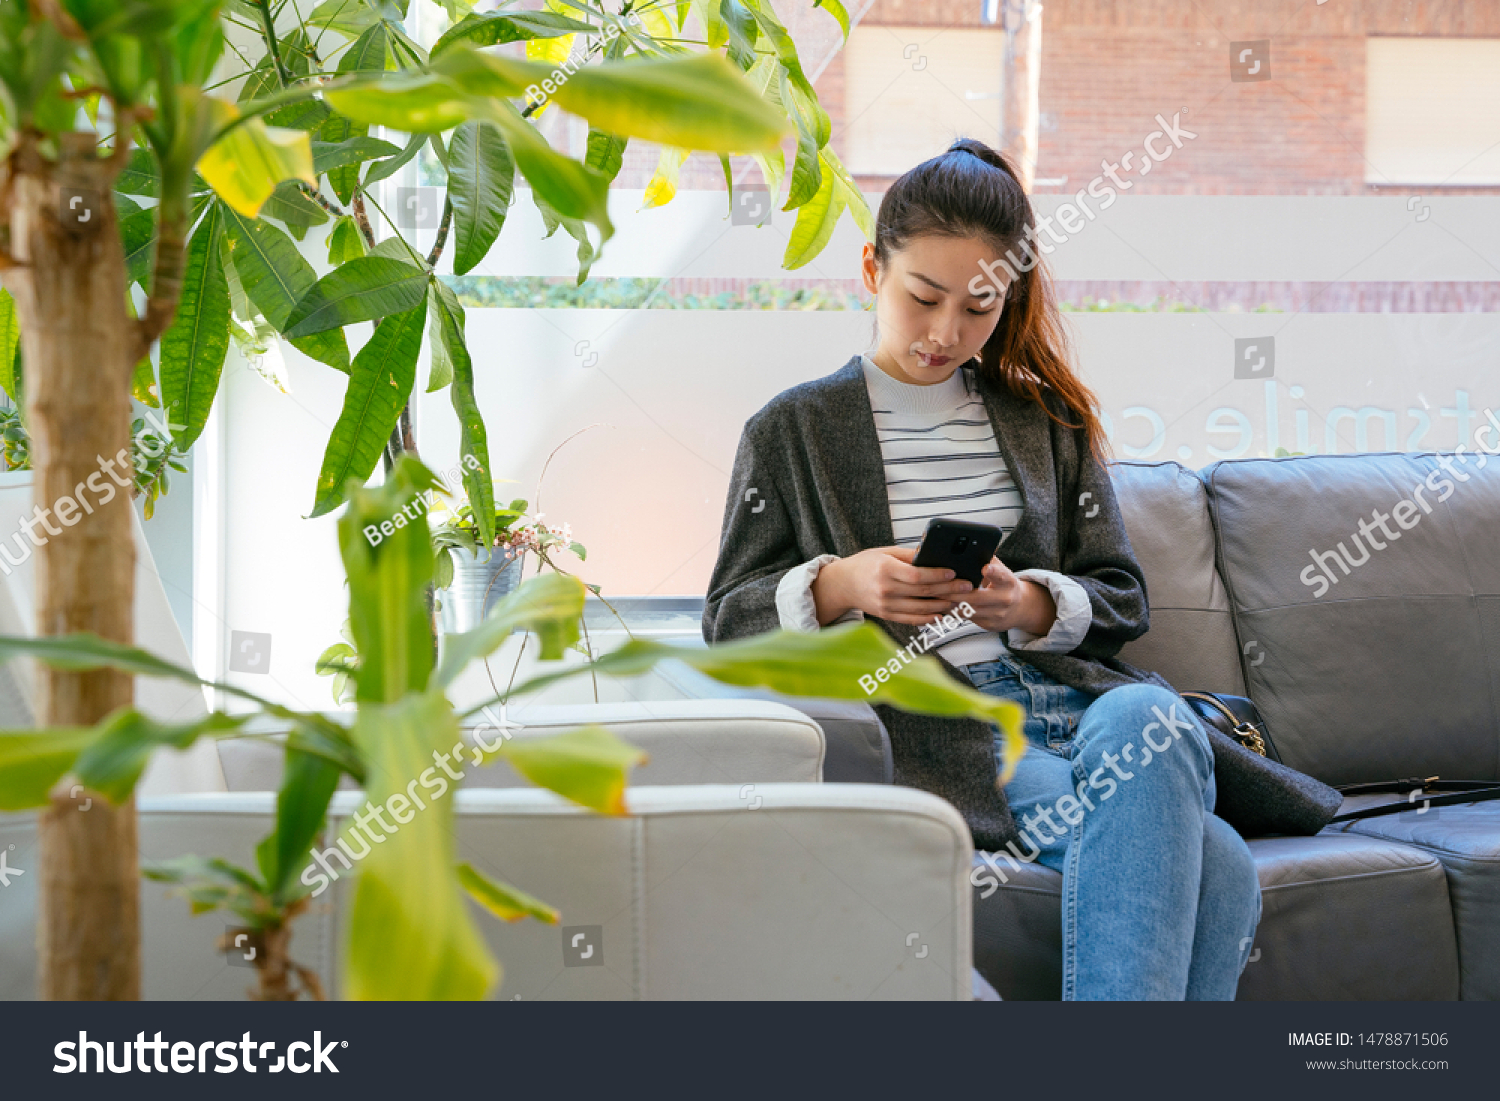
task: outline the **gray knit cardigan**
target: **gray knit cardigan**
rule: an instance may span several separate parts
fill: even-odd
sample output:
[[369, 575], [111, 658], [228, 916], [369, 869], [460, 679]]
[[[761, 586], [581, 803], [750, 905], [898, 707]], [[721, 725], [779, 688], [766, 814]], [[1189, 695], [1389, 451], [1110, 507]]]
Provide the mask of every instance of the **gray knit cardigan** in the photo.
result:
[[[779, 630], [776, 589], [786, 571], [825, 552], [843, 556], [894, 543], [882, 457], [860, 356], [854, 356], [835, 373], [782, 391], [745, 423], [731, 476], [720, 547], [705, 603], [702, 632], [708, 644]], [[1148, 630], [1148, 606], [1144, 579], [1127, 536], [1108, 471], [1090, 456], [1083, 430], [1058, 425], [1037, 402], [1015, 396], [964, 368], [986, 405], [1002, 455], [1024, 500], [1023, 513], [996, 553], [1011, 570], [1041, 568], [1073, 576], [1090, 595], [1094, 620], [1084, 640], [1068, 654], [1015, 650], [1011, 655], [1065, 684], [1095, 694], [1129, 683], [1169, 684], [1157, 674], [1136, 669], [1114, 657], [1124, 645]], [[998, 781], [993, 749], [994, 726], [980, 719], [919, 714], [876, 704], [891, 739], [896, 782], [940, 794], [964, 814], [977, 847], [994, 851], [1019, 836]], [[917, 637], [921, 629], [866, 615], [903, 647]], [[939, 655], [933, 654], [952, 678], [970, 688], [968, 679]], [[1071, 421], [1061, 401], [1044, 389], [1056, 413]]]

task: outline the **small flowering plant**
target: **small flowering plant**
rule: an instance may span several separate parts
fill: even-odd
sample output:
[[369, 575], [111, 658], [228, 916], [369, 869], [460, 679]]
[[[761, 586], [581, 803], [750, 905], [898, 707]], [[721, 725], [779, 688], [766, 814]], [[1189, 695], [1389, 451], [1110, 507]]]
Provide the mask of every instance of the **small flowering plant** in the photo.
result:
[[[503, 551], [507, 560], [530, 551], [536, 552], [542, 561], [555, 569], [548, 554], [558, 546], [564, 546], [582, 560], [586, 558], [586, 547], [573, 540], [570, 524], [552, 525], [542, 523], [543, 513], [527, 518], [528, 501], [521, 499], [511, 500], [508, 507], [497, 509], [494, 517], [495, 540], [492, 545], [495, 551]], [[477, 554], [481, 544], [478, 526], [474, 519], [472, 506], [466, 503], [453, 510], [434, 510], [433, 517], [436, 521], [431, 530], [434, 548], [438, 555], [433, 582], [437, 588], [446, 588], [453, 580], [452, 551], [464, 548]]]

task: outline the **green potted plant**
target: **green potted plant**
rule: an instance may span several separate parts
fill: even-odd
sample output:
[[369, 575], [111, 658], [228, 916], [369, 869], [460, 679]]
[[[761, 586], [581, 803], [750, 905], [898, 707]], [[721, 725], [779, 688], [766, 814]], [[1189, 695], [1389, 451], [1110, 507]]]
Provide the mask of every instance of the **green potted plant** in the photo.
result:
[[438, 521], [432, 528], [432, 538], [437, 557], [433, 582], [440, 591], [441, 630], [445, 635], [472, 630], [498, 602], [515, 590], [520, 582], [527, 553], [535, 553], [541, 562], [551, 566], [550, 552], [563, 546], [582, 560], [586, 558], [586, 547], [571, 538], [570, 524], [550, 525], [543, 522], [540, 514], [527, 517], [528, 501], [516, 498], [507, 507], [494, 510], [494, 540], [486, 545], [470, 504], [463, 504], [451, 512], [434, 513]]

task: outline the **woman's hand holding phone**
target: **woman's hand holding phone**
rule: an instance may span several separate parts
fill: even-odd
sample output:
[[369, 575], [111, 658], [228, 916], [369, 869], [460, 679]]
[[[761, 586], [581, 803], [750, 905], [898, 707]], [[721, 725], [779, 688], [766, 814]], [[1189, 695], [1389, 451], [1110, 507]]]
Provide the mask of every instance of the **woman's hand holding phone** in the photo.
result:
[[1056, 618], [1055, 602], [1048, 588], [1033, 581], [1020, 579], [996, 556], [983, 569], [983, 584], [967, 599], [976, 612], [969, 619], [984, 629], [1000, 632], [1018, 627], [1039, 636], [1048, 634]]
[[956, 579], [951, 569], [911, 565], [917, 549], [892, 546], [872, 548], [829, 563], [820, 570], [812, 588], [819, 623], [826, 625], [852, 608], [888, 621], [921, 626], [955, 609], [974, 590], [968, 581]]

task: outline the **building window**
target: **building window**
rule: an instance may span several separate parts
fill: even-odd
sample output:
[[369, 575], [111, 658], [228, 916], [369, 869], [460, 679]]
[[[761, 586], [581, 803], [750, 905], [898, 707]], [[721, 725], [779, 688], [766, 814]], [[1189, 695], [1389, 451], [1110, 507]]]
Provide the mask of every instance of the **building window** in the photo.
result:
[[862, 24], [853, 28], [844, 52], [845, 74], [844, 142], [846, 168], [855, 175], [895, 176], [942, 152], [956, 137], [971, 136], [995, 146], [998, 142], [1004, 37], [998, 29]]
[[1500, 185], [1500, 38], [1372, 37], [1366, 39], [1367, 130], [1366, 135], [1366, 182], [1373, 185], [1472, 186]]

